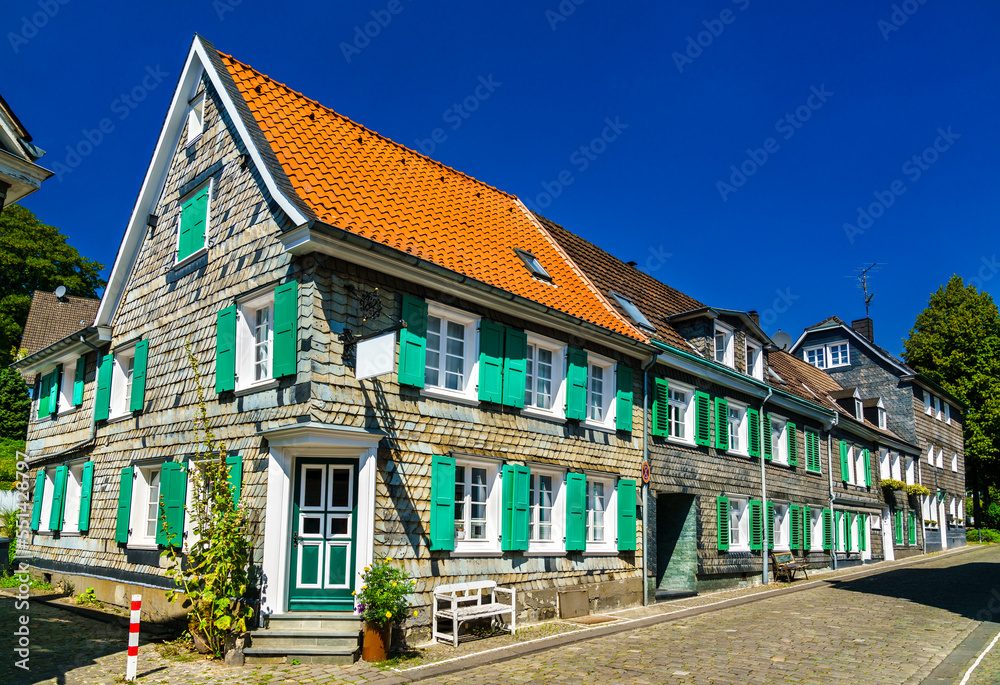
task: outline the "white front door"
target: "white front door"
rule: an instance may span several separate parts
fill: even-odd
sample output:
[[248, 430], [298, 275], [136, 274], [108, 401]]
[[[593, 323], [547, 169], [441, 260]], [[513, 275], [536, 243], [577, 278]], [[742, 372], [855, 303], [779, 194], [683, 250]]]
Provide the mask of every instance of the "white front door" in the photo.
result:
[[885, 560], [890, 561], [894, 560], [894, 544], [891, 520], [890, 510], [884, 507], [882, 517], [882, 540]]

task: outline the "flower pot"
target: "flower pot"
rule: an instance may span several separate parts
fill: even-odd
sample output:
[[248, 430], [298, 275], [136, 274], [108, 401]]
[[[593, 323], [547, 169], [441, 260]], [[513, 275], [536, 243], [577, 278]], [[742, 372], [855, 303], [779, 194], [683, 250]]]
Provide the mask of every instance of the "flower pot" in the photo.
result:
[[384, 661], [388, 655], [390, 647], [392, 630], [392, 621], [382, 625], [371, 622], [366, 622], [364, 631], [362, 651], [362, 659], [369, 662], [380, 661]]

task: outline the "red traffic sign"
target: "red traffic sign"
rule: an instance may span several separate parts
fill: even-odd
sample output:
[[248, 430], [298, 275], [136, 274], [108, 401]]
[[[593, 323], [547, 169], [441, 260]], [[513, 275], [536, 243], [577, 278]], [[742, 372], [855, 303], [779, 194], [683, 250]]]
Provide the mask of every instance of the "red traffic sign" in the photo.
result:
[[642, 483], [648, 483], [650, 479], [650, 468], [648, 462], [643, 462], [642, 467]]

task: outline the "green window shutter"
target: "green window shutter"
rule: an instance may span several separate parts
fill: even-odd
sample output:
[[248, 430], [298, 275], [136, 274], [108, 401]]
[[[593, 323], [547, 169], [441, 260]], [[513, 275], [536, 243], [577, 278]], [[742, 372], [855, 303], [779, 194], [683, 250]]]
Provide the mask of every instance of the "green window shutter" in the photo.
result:
[[[479, 332], [479, 347], [478, 396], [479, 401], [501, 404], [502, 400], [503, 361], [504, 339], [504, 327], [486, 319], [480, 321]], [[521, 390], [523, 396], [523, 383]]]
[[100, 363], [98, 371], [98, 383], [96, 392], [94, 418], [95, 421], [107, 419], [109, 415], [111, 382], [113, 369], [114, 359], [113, 353], [104, 356]]
[[803, 430], [806, 453], [806, 465], [807, 471], [816, 472], [820, 470], [819, 465], [818, 442], [818, 436], [814, 431]]
[[845, 551], [851, 551], [853, 541], [852, 538], [852, 526], [854, 519], [854, 515], [848, 512], [842, 514], [844, 522], [845, 538]]
[[216, 349], [215, 388], [217, 393], [235, 390], [236, 360], [236, 306], [232, 305], [217, 312]]
[[135, 354], [133, 362], [133, 374], [131, 382], [131, 391], [129, 412], [142, 411], [144, 407], [148, 354], [148, 340], [142, 340], [135, 345]]
[[61, 383], [62, 365], [59, 365], [50, 375], [48, 399], [48, 413], [53, 416], [58, 412], [59, 392], [59, 387]]
[[453, 550], [455, 539], [455, 491], [456, 463], [453, 457], [434, 455], [432, 461], [431, 503], [430, 520], [430, 550]]
[[502, 467], [502, 503], [501, 548], [505, 551], [524, 551], [528, 549], [529, 535], [529, 526], [530, 470], [527, 466], [508, 464]]
[[708, 394], [702, 391], [695, 391], [696, 424], [695, 429], [695, 441], [698, 446], [710, 446], [710, 399]]
[[37, 418], [41, 419], [49, 415], [49, 403], [50, 375], [48, 374], [42, 376], [39, 385]]
[[772, 502], [766, 502], [766, 521], [767, 531], [768, 549], [774, 549], [774, 506]]
[[633, 428], [633, 382], [634, 378], [632, 368], [619, 362], [616, 367], [616, 383], [617, 387], [616, 410], [616, 428], [621, 431], [632, 432]]
[[896, 511], [894, 514], [894, 538], [895, 544], [899, 545], [903, 544], [902, 511]]
[[908, 522], [909, 544], [913, 545], [917, 543], [917, 538], [916, 519], [915, 512], [909, 510], [908, 515]]
[[762, 550], [763, 534], [763, 504], [761, 500], [750, 500], [748, 505], [750, 517], [750, 550]]
[[760, 423], [758, 410], [752, 409], [748, 409], [747, 414], [749, 442], [748, 449], [749, 457], [760, 457]]
[[717, 499], [717, 515], [718, 551], [729, 551], [731, 537], [730, 530], [729, 499], [721, 495]]
[[61, 465], [55, 470], [54, 479], [53, 494], [49, 522], [49, 529], [53, 531], [61, 531], [63, 526], [63, 519], [68, 467], [65, 465]]
[[762, 424], [762, 438], [763, 458], [768, 461], [771, 461], [773, 457], [773, 449], [771, 415], [765, 414]]
[[823, 524], [823, 549], [827, 551], [833, 550], [835, 546], [834, 516], [832, 510], [825, 508], [822, 510]]
[[526, 381], [527, 357], [527, 334], [523, 331], [506, 327], [505, 334], [503, 371], [503, 394], [502, 403], [506, 406], [524, 408]]
[[795, 505], [789, 505], [789, 513], [790, 549], [795, 550], [801, 548], [801, 512], [799, 507]]
[[[398, 379], [399, 384], [422, 388], [425, 382], [426, 348], [428, 305], [424, 300], [403, 294], [402, 299], [401, 318], [408, 325], [400, 331]], [[450, 524], [452, 541], [454, 534], [454, 521]], [[453, 545], [444, 549], [453, 549]]]
[[89, 530], [90, 515], [92, 503], [94, 462], [90, 461], [83, 464], [81, 478], [80, 509], [79, 507], [78, 529], [81, 533]]
[[132, 493], [134, 476], [133, 467], [129, 466], [122, 469], [120, 473], [120, 483], [115, 534], [115, 538], [116, 542], [126, 544], [128, 540], [130, 528], [131, 497]]
[[297, 370], [298, 324], [298, 281], [291, 281], [276, 287], [274, 297], [274, 323], [272, 365], [272, 378], [278, 378], [295, 375]]
[[207, 221], [209, 188], [210, 184], [206, 184], [204, 188], [195, 195], [183, 203], [181, 213], [181, 223], [179, 233], [177, 262], [182, 260], [201, 249], [205, 247], [205, 230]]
[[636, 491], [636, 481], [632, 479], [622, 479], [618, 481], [617, 492], [618, 524], [618, 551], [635, 551], [637, 547], [636, 539], [637, 527], [636, 506], [637, 502]]
[[567, 419], [582, 420], [586, 419], [587, 397], [588, 359], [586, 350], [569, 347], [567, 353], [568, 366], [567, 371], [567, 386], [565, 415]]
[[72, 403], [73, 407], [82, 405], [84, 392], [85, 382], [86, 354], [77, 359], [75, 368], [73, 392]]
[[860, 514], [857, 516], [858, 526], [858, 536], [859, 550], [863, 552], [866, 551], [866, 528], [865, 528], [867, 516], [864, 514]]
[[669, 383], [667, 379], [658, 377], [654, 378], [652, 410], [652, 424], [651, 431], [653, 436], [667, 437], [669, 433]]
[[848, 442], [841, 440], [840, 443], [840, 452], [841, 476], [842, 482], [846, 483], [850, 481], [849, 474], [850, 468], [848, 454]]
[[242, 482], [242, 455], [231, 455], [226, 457], [226, 462], [228, 469], [228, 479], [234, 505], [234, 509], [237, 508], [241, 496]]
[[788, 422], [786, 426], [787, 446], [789, 465], [794, 466], [798, 466], [798, 444], [796, 426], [793, 422]]
[[586, 525], [587, 521], [586, 502], [586, 474], [574, 473], [567, 473], [566, 480], [566, 551], [584, 551], [586, 547]]
[[728, 450], [729, 446], [728, 402], [725, 397], [715, 397], [715, 448], [719, 450]]
[[866, 486], [871, 487], [872, 483], [871, 470], [871, 461], [870, 452], [867, 448], [863, 452], [863, 456], [865, 472], [865, 482]]
[[186, 496], [187, 474], [184, 465], [174, 462], [165, 462], [161, 468], [160, 483], [159, 508], [156, 541], [158, 545], [181, 547], [183, 540], [184, 520]]
[[45, 472], [41, 468], [36, 475], [33, 497], [33, 505], [31, 521], [31, 531], [39, 531], [40, 520], [45, 484]]
[[802, 542], [803, 548], [807, 553], [811, 548], [811, 508], [807, 506], [803, 506], [801, 510], [802, 512]]

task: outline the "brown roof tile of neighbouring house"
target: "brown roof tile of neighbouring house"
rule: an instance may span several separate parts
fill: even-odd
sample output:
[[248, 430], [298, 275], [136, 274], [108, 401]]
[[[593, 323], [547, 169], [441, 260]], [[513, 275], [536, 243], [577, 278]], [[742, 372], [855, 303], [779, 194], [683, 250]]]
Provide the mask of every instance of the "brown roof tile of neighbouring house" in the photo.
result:
[[54, 293], [35, 290], [19, 348], [27, 350], [27, 354], [32, 354], [74, 333], [91, 325], [94, 321], [100, 301], [96, 299], [68, 296], [60, 300]]

